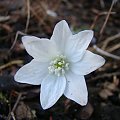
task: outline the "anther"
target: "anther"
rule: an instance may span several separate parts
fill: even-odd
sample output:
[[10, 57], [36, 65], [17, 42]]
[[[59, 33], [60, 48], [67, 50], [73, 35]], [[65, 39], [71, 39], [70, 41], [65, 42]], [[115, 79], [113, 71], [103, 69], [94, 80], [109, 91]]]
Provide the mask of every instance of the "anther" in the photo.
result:
[[57, 56], [54, 60], [50, 62], [50, 66], [48, 68], [50, 74], [54, 74], [58, 76], [66, 74], [65, 73], [65, 71], [69, 69], [69, 63], [67, 61], [65, 56], [61, 55], [57, 55]]

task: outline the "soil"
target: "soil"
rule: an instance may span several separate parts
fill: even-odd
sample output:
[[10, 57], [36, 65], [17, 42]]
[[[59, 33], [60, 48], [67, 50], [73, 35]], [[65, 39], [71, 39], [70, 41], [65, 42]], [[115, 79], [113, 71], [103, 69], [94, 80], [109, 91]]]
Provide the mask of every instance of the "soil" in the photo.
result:
[[[120, 39], [120, 5], [119, 1], [115, 2], [110, 12], [109, 11], [113, 0], [106, 0], [108, 1], [100, 0], [95, 1], [93, 0], [50, 0], [33, 0], [35, 1], [29, 0], [0, 0], [0, 120], [119, 120], [120, 118]], [[21, 84], [14, 81], [14, 76], [17, 70], [25, 64], [31, 61], [32, 57], [29, 56], [22, 45], [21, 38], [24, 34], [33, 35], [39, 37], [45, 37], [50, 38], [52, 34], [53, 29], [56, 23], [64, 18], [69, 24], [74, 34], [82, 30], [89, 29], [93, 29], [95, 33], [94, 37], [88, 49], [98, 54], [101, 54], [106, 60], [105, 65], [90, 74], [85, 76], [89, 94], [89, 100], [87, 105], [82, 107], [73, 101], [66, 98], [67, 97], [62, 96], [58, 102], [54, 106], [47, 110], [43, 110], [40, 104], [39, 98], [40, 94], [40, 86], [36, 86], [25, 84]], [[103, 50], [119, 57], [119, 60], [113, 57], [109, 57], [95, 49], [94, 46], [96, 46]], [[107, 22], [105, 27], [101, 33], [102, 27], [105, 22], [106, 16], [110, 13], [110, 15]], [[16, 39], [15, 40], [16, 32], [20, 31]], [[26, 27], [27, 21], [28, 23], [28, 27]], [[29, 11], [30, 13], [30, 19], [29, 16]]]

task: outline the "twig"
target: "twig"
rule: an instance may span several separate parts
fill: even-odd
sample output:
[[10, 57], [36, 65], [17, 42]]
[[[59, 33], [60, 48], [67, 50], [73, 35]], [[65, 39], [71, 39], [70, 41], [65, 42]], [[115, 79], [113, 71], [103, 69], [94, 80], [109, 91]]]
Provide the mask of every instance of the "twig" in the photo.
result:
[[8, 118], [7, 120], [10, 120], [18, 104], [21, 98], [22, 94], [23, 93], [19, 93], [18, 97], [15, 104], [14, 105], [14, 106], [11, 112], [9, 113]]
[[118, 45], [113, 45], [113, 47], [111, 47], [105, 51], [110, 52], [115, 51], [115, 50], [120, 48], [120, 44], [116, 44]]
[[114, 72], [112, 73], [106, 73], [102, 75], [100, 75], [88, 80], [87, 82], [92, 82], [99, 79], [107, 77], [111, 77], [115, 75], [120, 75], [120, 72]]
[[105, 28], [109, 18], [111, 12], [114, 4], [115, 3], [114, 0], [113, 0], [109, 10], [104, 23], [100, 31], [100, 34], [101, 36]]
[[11, 111], [11, 115], [13, 119], [14, 120], [16, 120], [15, 117], [14, 113], [12, 112]]
[[8, 55], [14, 47], [16, 43], [18, 36], [19, 35], [26, 35], [26, 34], [20, 31], [17, 31], [14, 41], [11, 47], [8, 52]]
[[[100, 16], [108, 14], [108, 12], [100, 12], [102, 13], [97, 13], [97, 15], [96, 15], [92, 24], [90, 28], [90, 29], [94, 29], [95, 25], [96, 25], [97, 21], [98, 20]], [[109, 14], [115, 14], [117, 12], [112, 12]]]
[[92, 47], [99, 53], [105, 56], [118, 60], [120, 60], [120, 57], [116, 55], [109, 53], [101, 49], [95, 45]]
[[115, 35], [107, 38], [108, 39], [104, 40], [104, 43], [102, 49], [105, 50], [105, 49], [109, 42], [110, 42], [118, 38], [120, 38], [120, 33], [119, 33]]
[[25, 32], [26, 34], [28, 29], [30, 18], [30, 0], [27, 0], [27, 18], [25, 30]]
[[23, 64], [23, 61], [21, 60], [16, 60], [12, 61], [0, 66], [0, 70], [4, 69], [10, 66], [17, 64]]
[[13, 43], [11, 47], [8, 52], [8, 55], [14, 47], [15, 45], [19, 34], [22, 35], [27, 35], [25, 33], [28, 33], [27, 32], [28, 28], [30, 19], [30, 0], [27, 0], [27, 18], [25, 30], [25, 32], [24, 34], [23, 32], [19, 31], [17, 31], [14, 42]]
[[0, 22], [2, 22], [6, 21], [10, 19], [10, 16], [0, 16]]

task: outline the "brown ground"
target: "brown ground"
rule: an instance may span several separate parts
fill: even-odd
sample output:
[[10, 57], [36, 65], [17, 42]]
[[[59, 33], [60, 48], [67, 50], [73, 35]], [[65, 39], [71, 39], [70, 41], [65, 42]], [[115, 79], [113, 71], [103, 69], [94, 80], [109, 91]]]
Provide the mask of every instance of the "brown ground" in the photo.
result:
[[[0, 0], [0, 120], [119, 120], [120, 118], [120, 54], [120, 3], [118, 2], [112, 6], [111, 4], [111, 0], [72, 0], [37, 0], [31, 1], [29, 6], [29, 0]], [[96, 71], [86, 76], [85, 75], [89, 93], [89, 103], [85, 107], [81, 107], [81, 106], [74, 102], [69, 100], [63, 96], [53, 107], [45, 111], [41, 107], [39, 101], [39, 86], [35, 86], [24, 84], [19, 84], [15, 82], [13, 77], [16, 71], [24, 64], [28, 63], [31, 59], [24, 49], [21, 43], [21, 35], [17, 35], [19, 36], [15, 40], [16, 32], [19, 31], [32, 35], [40, 37], [46, 37], [50, 38], [55, 24], [62, 19], [65, 19], [69, 24], [74, 32], [86, 29], [93, 29], [95, 32], [95, 36], [89, 48], [90, 50], [95, 52], [104, 56], [106, 60], [106, 64], [102, 67]], [[112, 57], [112, 58], [105, 55], [99, 51], [96, 51], [95, 46], [100, 48], [105, 51], [117, 56], [117, 58]], [[47, 10], [50, 10], [58, 16], [51, 16], [46, 13]], [[109, 13], [108, 20], [105, 24], [106, 17]], [[26, 27], [26, 23], [29, 23], [28, 27]], [[103, 28], [103, 24], [107, 25]], [[29, 17], [29, 11], [30, 13], [30, 20]], [[111, 6], [111, 12], [109, 10]], [[12, 111], [12, 115], [10, 114]]]

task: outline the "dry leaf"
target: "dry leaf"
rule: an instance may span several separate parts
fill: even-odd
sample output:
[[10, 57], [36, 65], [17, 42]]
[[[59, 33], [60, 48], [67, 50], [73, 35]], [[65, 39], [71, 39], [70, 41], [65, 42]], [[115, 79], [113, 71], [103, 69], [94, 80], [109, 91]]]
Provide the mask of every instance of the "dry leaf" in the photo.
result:
[[16, 118], [17, 120], [28, 119], [32, 119], [33, 117], [31, 110], [32, 109], [28, 108], [30, 107], [25, 104], [23, 103], [25, 102], [20, 102], [18, 106], [15, 111]]
[[113, 94], [110, 90], [106, 89], [104, 89], [100, 91], [99, 96], [104, 99], [107, 99], [108, 97], [113, 95]]
[[104, 99], [107, 99], [108, 97], [113, 95], [113, 92], [117, 90], [118, 88], [119, 83], [119, 79], [115, 76], [113, 78], [113, 82], [112, 83], [110, 82], [105, 82], [103, 86], [103, 89], [99, 92], [99, 96]]

